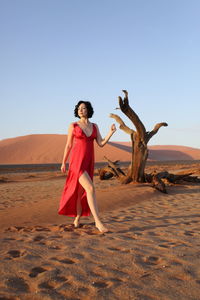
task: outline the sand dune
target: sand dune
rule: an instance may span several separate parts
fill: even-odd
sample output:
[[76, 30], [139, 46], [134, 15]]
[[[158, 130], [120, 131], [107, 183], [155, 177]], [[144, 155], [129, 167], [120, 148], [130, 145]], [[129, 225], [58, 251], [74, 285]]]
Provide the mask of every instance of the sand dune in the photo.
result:
[[[29, 164], [52, 163], [60, 163], [62, 159], [65, 144], [67, 137], [66, 135], [50, 134], [33, 134], [4, 140], [0, 141], [0, 164]], [[182, 146], [170, 146], [149, 146], [149, 160], [196, 160], [200, 159], [200, 149], [196, 149]], [[101, 148], [95, 144], [95, 152], [96, 162], [104, 161], [104, 156], [106, 156], [112, 160], [130, 161], [131, 157], [131, 146], [129, 142], [109, 142], [105, 147]]]
[[150, 152], [149, 159], [156, 160], [164, 160], [161, 158], [165, 157], [165, 160], [200, 160], [200, 149], [196, 148], [188, 147], [184, 146], [168, 145], [163, 146], [159, 145], [155, 145], [157, 146], [150, 146]]

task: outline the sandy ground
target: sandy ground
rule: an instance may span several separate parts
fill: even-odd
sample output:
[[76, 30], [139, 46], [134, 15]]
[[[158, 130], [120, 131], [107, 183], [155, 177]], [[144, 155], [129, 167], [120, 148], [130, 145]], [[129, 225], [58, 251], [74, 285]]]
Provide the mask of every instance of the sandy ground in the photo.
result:
[[[0, 164], [29, 164], [60, 163], [63, 157], [63, 153], [67, 138], [67, 134], [30, 134], [32, 135], [21, 136], [4, 140], [0, 140]], [[157, 145], [153, 146], [149, 146], [149, 159], [154, 160], [200, 160], [200, 149], [182, 146], [172, 145]], [[117, 160], [124, 161], [130, 161], [132, 151], [130, 142], [109, 141], [103, 148], [98, 146], [96, 142], [94, 143], [95, 155], [95, 161], [100, 162], [104, 161], [104, 155], [113, 161]]]
[[[41, 173], [5, 174], [1, 176], [0, 193], [0, 222], [1, 226], [0, 235], [0, 299], [10, 300], [43, 299], [117, 299], [166, 300], [170, 299], [191, 300], [200, 299], [200, 184], [186, 184], [167, 186], [168, 194], [163, 194], [155, 190], [146, 184], [139, 185], [131, 184], [124, 186], [120, 185], [116, 179], [101, 182], [96, 175], [94, 181], [96, 187], [98, 203], [102, 219], [110, 231], [106, 234], [101, 234], [95, 229], [92, 217], [88, 218], [82, 218], [81, 227], [75, 230], [71, 224], [72, 218], [57, 215], [58, 205], [65, 179], [59, 172], [45, 172]], [[177, 163], [171, 171], [187, 172], [191, 168], [199, 169], [199, 165], [181, 165]], [[160, 170], [166, 169], [167, 165], [158, 165]], [[150, 166], [149, 171], [153, 170], [157, 166]]]

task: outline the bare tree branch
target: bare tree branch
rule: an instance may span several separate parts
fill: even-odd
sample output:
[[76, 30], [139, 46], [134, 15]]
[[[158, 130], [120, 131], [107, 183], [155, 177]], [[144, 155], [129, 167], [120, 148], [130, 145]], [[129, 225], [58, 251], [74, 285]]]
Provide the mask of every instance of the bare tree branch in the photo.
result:
[[143, 141], [144, 141], [145, 137], [146, 130], [145, 127], [141, 121], [138, 116], [129, 105], [128, 96], [128, 92], [125, 90], [123, 90], [123, 91], [125, 95], [124, 100], [119, 96], [118, 98], [119, 102], [119, 105], [121, 110], [133, 123], [136, 128], [137, 131]]
[[117, 166], [116, 162], [113, 162], [110, 160], [105, 156], [104, 155], [104, 159], [108, 161], [108, 165], [112, 170], [115, 174], [115, 176], [119, 177], [123, 176], [124, 177], [125, 175], [123, 171]]
[[120, 124], [119, 128], [129, 134], [130, 134], [130, 135], [135, 133], [135, 131], [131, 129], [127, 126], [125, 124], [123, 121], [118, 115], [114, 114], [110, 114], [110, 117], [115, 119], [117, 123], [118, 122]]
[[151, 132], [146, 132], [146, 140], [147, 144], [148, 142], [158, 131], [162, 126], [166, 126], [164, 127], [168, 126], [168, 124], [164, 122], [160, 123], [157, 123], [154, 128]]

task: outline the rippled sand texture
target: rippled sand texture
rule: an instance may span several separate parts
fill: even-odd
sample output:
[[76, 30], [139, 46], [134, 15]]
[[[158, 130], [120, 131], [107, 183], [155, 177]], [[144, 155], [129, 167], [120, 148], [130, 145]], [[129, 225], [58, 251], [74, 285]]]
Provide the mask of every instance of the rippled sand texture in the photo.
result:
[[[24, 201], [14, 201], [14, 207], [9, 206], [10, 200], [2, 210], [0, 216], [5, 219], [5, 211], [9, 220], [9, 209], [14, 217], [14, 221], [10, 220], [10, 224], [2, 227], [0, 246], [0, 299], [24, 300], [29, 299], [87, 299], [119, 299], [166, 300], [170, 299], [191, 300], [199, 300], [200, 279], [200, 185], [195, 184], [174, 186], [168, 187], [169, 195], [162, 194], [146, 185], [137, 185], [119, 186], [116, 181], [104, 182], [100, 183], [96, 178], [97, 190], [97, 197], [100, 205], [102, 218], [111, 231], [106, 234], [101, 234], [95, 229], [92, 219], [83, 218], [81, 228], [74, 229], [69, 218], [64, 223], [64, 218], [53, 220], [53, 214], [57, 207], [56, 199], [59, 195], [63, 182], [59, 179], [46, 189], [47, 181], [40, 181], [35, 190], [33, 184], [32, 191], [31, 207], [26, 204], [29, 193], [24, 189]], [[49, 220], [45, 213], [45, 207], [50, 198], [46, 196], [47, 189], [53, 203], [47, 210], [50, 215]], [[3, 185], [8, 191], [12, 188], [14, 193], [16, 188], [11, 183]], [[15, 217], [19, 215], [19, 209], [22, 216], [21, 221]], [[44, 215], [43, 224], [38, 221]], [[33, 215], [40, 210], [40, 216]], [[18, 192], [20, 197], [20, 188], [18, 184]], [[15, 216], [13, 209], [17, 211]], [[26, 212], [26, 218], [22, 215]]]

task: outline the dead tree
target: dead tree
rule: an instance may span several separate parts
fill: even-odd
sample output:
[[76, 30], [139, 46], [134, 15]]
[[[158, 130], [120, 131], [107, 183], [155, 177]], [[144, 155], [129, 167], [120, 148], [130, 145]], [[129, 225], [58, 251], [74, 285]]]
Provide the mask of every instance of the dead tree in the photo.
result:
[[172, 185], [182, 183], [200, 183], [200, 178], [197, 176], [190, 176], [194, 173], [191, 172], [183, 174], [173, 174], [166, 171], [160, 172], [153, 171], [153, 172], [149, 174], [145, 174], [146, 180], [146, 182], [151, 183], [151, 186], [156, 189], [160, 191], [160, 192], [167, 193], [166, 186], [168, 185]]
[[108, 165], [98, 170], [99, 172], [99, 176], [101, 180], [103, 180], [111, 178], [114, 176], [120, 179], [125, 176], [125, 174], [122, 170], [118, 165], [119, 161], [118, 160], [114, 162], [113, 162], [106, 157], [104, 155], [104, 159], [107, 160], [108, 164]]
[[137, 182], [145, 182], [145, 176], [144, 171], [148, 155], [148, 150], [147, 145], [149, 141], [158, 131], [162, 126], [168, 126], [168, 124], [164, 122], [156, 124], [152, 131], [146, 131], [145, 127], [138, 116], [130, 106], [129, 107], [128, 93], [125, 89], [123, 91], [125, 95], [124, 98], [118, 97], [120, 110], [131, 120], [136, 130], [134, 130], [128, 127], [119, 116], [114, 114], [109, 115], [113, 118], [121, 125], [118, 127], [130, 135], [132, 144], [132, 153], [131, 166], [127, 175], [123, 183], [129, 183], [130, 181]]

